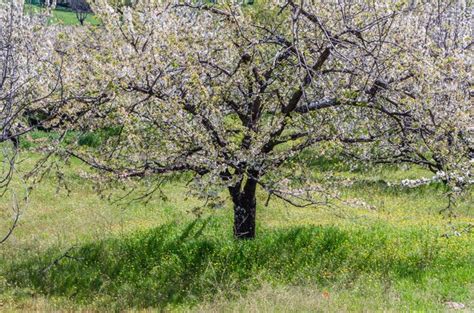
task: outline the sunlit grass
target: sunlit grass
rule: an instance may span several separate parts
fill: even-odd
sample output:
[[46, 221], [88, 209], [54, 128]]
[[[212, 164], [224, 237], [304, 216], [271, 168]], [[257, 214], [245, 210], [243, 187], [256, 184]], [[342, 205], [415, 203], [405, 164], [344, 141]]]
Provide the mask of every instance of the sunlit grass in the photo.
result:
[[[148, 202], [114, 203], [106, 199], [111, 192], [115, 196], [125, 193], [122, 185], [99, 196], [91, 182], [81, 178], [81, 172], [91, 172], [76, 160], [62, 168], [67, 188], [59, 188], [54, 170], [32, 190], [29, 204], [23, 212], [19, 226], [10, 239], [0, 250], [0, 311], [3, 306], [9, 310], [42, 310], [73, 309], [102, 310], [108, 307], [122, 309], [131, 305], [139, 310], [149, 306], [166, 306], [170, 309], [206, 311], [350, 311], [404, 311], [409, 310], [434, 311], [443, 310], [445, 301], [459, 301], [471, 307], [474, 277], [470, 263], [474, 261], [474, 246], [472, 234], [462, 232], [474, 219], [472, 191], [459, 201], [454, 218], [438, 212], [447, 204], [443, 187], [437, 184], [414, 188], [390, 186], [386, 182], [396, 182], [404, 178], [431, 177], [431, 173], [416, 167], [379, 167], [350, 171], [347, 167], [318, 163], [312, 164], [315, 177], [325, 177], [330, 170], [335, 179], [350, 179], [352, 183], [340, 187], [340, 197], [330, 206], [295, 208], [273, 197], [266, 207], [267, 195], [260, 189], [258, 193], [258, 239], [247, 248], [232, 244], [232, 212], [229, 198], [222, 209], [204, 209], [201, 219], [210, 221], [202, 238], [193, 239], [196, 245], [212, 242], [217, 255], [238, 249], [259, 254], [259, 258], [272, 257], [280, 258], [285, 253], [301, 260], [293, 264], [281, 259], [282, 276], [277, 276], [270, 265], [252, 265], [255, 260], [242, 263], [242, 271], [256, 276], [246, 291], [240, 278], [221, 281], [217, 287], [200, 287], [182, 295], [180, 301], [160, 302], [156, 299], [136, 296], [136, 303], [132, 305], [122, 291], [134, 295], [143, 282], [140, 276], [109, 281], [119, 289], [111, 289], [100, 296], [84, 288], [81, 300], [67, 294], [76, 283], [63, 285], [60, 279], [38, 280], [33, 284], [28, 281], [50, 261], [71, 247], [81, 256], [93, 258], [83, 251], [103, 247], [109, 262], [135, 262], [133, 258], [120, 260], [120, 253], [134, 237], [143, 239], [164, 225], [176, 225], [173, 232], [178, 236], [188, 224], [197, 218], [192, 209], [204, 205], [203, 201], [188, 194], [185, 179], [176, 179], [164, 185], [162, 191], [166, 198], [157, 193]], [[286, 237], [300, 227], [308, 227], [307, 232], [336, 230], [353, 244], [341, 246], [347, 258], [331, 257], [332, 262], [342, 262], [335, 272], [315, 263], [309, 263], [314, 270], [308, 278], [304, 258], [312, 255], [306, 250], [291, 250], [291, 245], [285, 246]], [[19, 156], [18, 174], [27, 172], [40, 157], [24, 149]], [[63, 266], [53, 270], [61, 277], [76, 277], [74, 260], [66, 260]], [[9, 202], [4, 200], [0, 205], [0, 231], [8, 228]], [[397, 262], [408, 265], [406, 276], [389, 274], [398, 272]], [[208, 284], [212, 276], [197, 276], [194, 284]], [[12, 186], [20, 193], [25, 184], [15, 180]], [[388, 259], [400, 260], [383, 266], [375, 261]], [[281, 238], [282, 245], [270, 246], [271, 238]], [[214, 266], [225, 272], [226, 265], [218, 260]], [[227, 274], [234, 275], [240, 271], [236, 264]], [[142, 255], [141, 264], [154, 261]], [[374, 268], [367, 268], [363, 261], [372, 262]], [[174, 273], [171, 267], [169, 272], [155, 272], [160, 275]], [[311, 240], [317, 240], [307, 236], [296, 240]], [[262, 253], [262, 249], [281, 250]], [[139, 242], [132, 250], [141, 250]], [[189, 258], [197, 251], [190, 249]], [[94, 269], [82, 268], [78, 273]], [[131, 284], [130, 290], [126, 292], [126, 284]], [[296, 277], [291, 271], [300, 272]], [[330, 256], [323, 253], [321, 259]]]

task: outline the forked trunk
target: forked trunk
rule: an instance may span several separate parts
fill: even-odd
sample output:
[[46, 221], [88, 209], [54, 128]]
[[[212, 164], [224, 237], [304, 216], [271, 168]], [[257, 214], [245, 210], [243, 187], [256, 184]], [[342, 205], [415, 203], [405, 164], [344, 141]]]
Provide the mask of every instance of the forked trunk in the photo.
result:
[[243, 189], [237, 188], [229, 188], [232, 198], [234, 206], [234, 237], [237, 239], [251, 239], [255, 238], [256, 224], [256, 180], [252, 179], [248, 179]]

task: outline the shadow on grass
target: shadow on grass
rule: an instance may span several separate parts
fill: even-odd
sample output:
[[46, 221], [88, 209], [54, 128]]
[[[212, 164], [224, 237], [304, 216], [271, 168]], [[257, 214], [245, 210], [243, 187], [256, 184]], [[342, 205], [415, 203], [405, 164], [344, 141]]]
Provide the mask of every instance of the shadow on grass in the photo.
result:
[[39, 257], [34, 257], [12, 265], [3, 274], [11, 285], [30, 288], [41, 294], [67, 297], [80, 303], [94, 303], [115, 309], [156, 307], [161, 309], [171, 304], [192, 303], [210, 297], [219, 291], [229, 294], [256, 288], [263, 281], [287, 284], [314, 283], [323, 285], [335, 282], [349, 283], [361, 275], [371, 275], [386, 280], [407, 278], [417, 282], [430, 273], [445, 272], [454, 266], [469, 267], [468, 260], [452, 258], [452, 254], [443, 250], [438, 237], [418, 231], [399, 233], [392, 229], [377, 228], [351, 231], [330, 227], [303, 227], [280, 230], [267, 230], [254, 241], [236, 241], [224, 234], [225, 228], [214, 224], [212, 220], [197, 220], [183, 226], [169, 224], [147, 231], [127, 236], [90, 243], [67, 252], [49, 251]]

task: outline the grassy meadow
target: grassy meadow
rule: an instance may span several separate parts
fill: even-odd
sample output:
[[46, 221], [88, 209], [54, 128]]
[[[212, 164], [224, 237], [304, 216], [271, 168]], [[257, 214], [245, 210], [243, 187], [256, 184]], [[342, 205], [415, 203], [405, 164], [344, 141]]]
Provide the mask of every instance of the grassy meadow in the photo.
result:
[[[0, 247], [0, 311], [125, 311], [272, 312], [345, 312], [402, 311], [441, 312], [449, 310], [449, 302], [463, 303], [467, 312], [474, 309], [474, 236], [469, 227], [474, 221], [472, 192], [459, 200], [453, 216], [438, 213], [447, 203], [442, 185], [434, 183], [426, 186], [410, 188], [392, 184], [404, 178], [431, 177], [430, 173], [418, 167], [376, 167], [353, 170], [345, 163], [316, 157], [317, 152], [308, 152], [307, 163], [317, 177], [330, 177], [340, 191], [340, 200], [329, 206], [294, 208], [274, 198], [265, 206], [267, 195], [260, 189], [258, 197], [257, 240], [237, 242], [232, 239], [232, 213], [230, 199], [221, 209], [204, 208], [199, 216], [194, 212], [204, 203], [186, 190], [187, 177], [173, 177], [148, 201], [109, 201], [125, 193], [130, 186], [119, 185], [99, 196], [94, 185], [82, 176], [90, 171], [76, 160], [65, 166], [61, 175], [51, 172], [33, 189], [29, 205], [24, 209], [19, 226], [9, 240]], [[25, 172], [40, 158], [33, 144], [25, 140], [19, 159], [18, 173]], [[0, 203], [1, 230], [8, 229], [9, 203]], [[41, 140], [43, 135], [32, 134], [30, 141]], [[146, 181], [135, 186], [138, 190], [153, 181]], [[58, 179], [62, 180], [66, 188], [58, 188]], [[17, 181], [13, 185], [19, 189], [22, 185]]]

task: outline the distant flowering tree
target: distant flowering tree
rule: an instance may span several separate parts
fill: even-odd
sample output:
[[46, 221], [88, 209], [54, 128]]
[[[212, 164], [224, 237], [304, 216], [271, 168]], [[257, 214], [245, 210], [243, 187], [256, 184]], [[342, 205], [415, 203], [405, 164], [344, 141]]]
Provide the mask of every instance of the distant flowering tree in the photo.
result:
[[57, 0], [44, 0], [43, 5], [49, 10], [54, 10], [56, 8], [57, 4]]
[[302, 2], [289, 0], [274, 4], [270, 2], [257, 3], [251, 7], [243, 7], [226, 1], [215, 5], [188, 3], [175, 4], [141, 1], [118, 12], [104, 0], [96, 0], [91, 4], [103, 25], [75, 35], [69, 53], [77, 53], [66, 81], [71, 99], [68, 115], [76, 118], [64, 128], [95, 130], [107, 127], [118, 129], [99, 149], [68, 147], [68, 152], [100, 170], [111, 173], [111, 178], [132, 179], [176, 172], [193, 172], [195, 189], [211, 193], [225, 186], [234, 205], [234, 234], [236, 238], [254, 238], [258, 187], [296, 206], [303, 206], [326, 202], [331, 192], [313, 179], [298, 158], [302, 151], [320, 151], [333, 146], [362, 161], [391, 163], [406, 162], [420, 164], [436, 172], [444, 171], [446, 183], [453, 188], [462, 187], [471, 175], [469, 157], [472, 152], [472, 35], [472, 3], [463, 1], [440, 2], [374, 1], [355, 0]]
[[[5, 203], [9, 184], [15, 172], [15, 165], [21, 136], [52, 119], [61, 103], [51, 99], [61, 90], [61, 64], [60, 55], [55, 52], [55, 32], [53, 27], [45, 29], [46, 17], [40, 14], [30, 15], [24, 14], [23, 1], [12, 0], [0, 3], [0, 145], [2, 165], [0, 167], [0, 202]], [[3, 238], [0, 233], [0, 243], [4, 242], [10, 236], [19, 217], [18, 199], [13, 195], [14, 220], [13, 225]], [[39, 110], [43, 113], [42, 120], [34, 125], [28, 123], [28, 115]]]
[[70, 4], [71, 9], [75, 12], [77, 20], [78, 20], [81, 25], [84, 25], [84, 23], [87, 17], [91, 12], [91, 9], [87, 1], [83, 0], [71, 0], [69, 6]]

